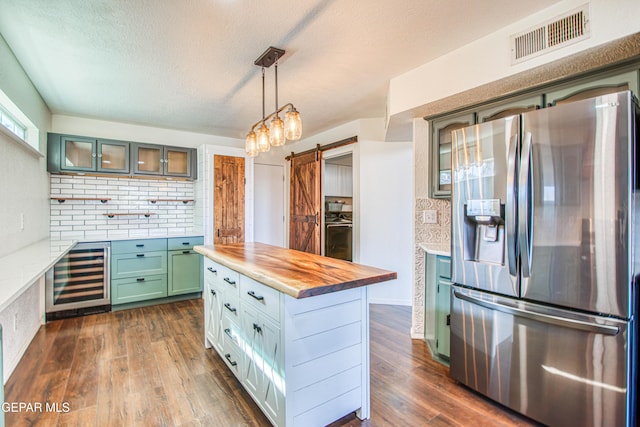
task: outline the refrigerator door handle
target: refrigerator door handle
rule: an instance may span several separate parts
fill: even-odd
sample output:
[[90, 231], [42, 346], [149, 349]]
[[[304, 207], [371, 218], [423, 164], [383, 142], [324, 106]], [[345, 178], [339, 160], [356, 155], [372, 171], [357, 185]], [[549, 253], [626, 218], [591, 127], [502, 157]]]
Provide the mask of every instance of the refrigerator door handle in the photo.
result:
[[544, 323], [595, 333], [614, 336], [619, 333], [619, 328], [615, 326], [604, 325], [540, 313], [536, 313], [521, 309], [481, 299], [461, 293], [458, 291], [454, 290], [454, 296], [459, 299], [481, 306], [488, 309], [498, 311], [512, 315]]
[[530, 277], [531, 271], [531, 237], [533, 234], [532, 225], [533, 212], [532, 193], [533, 189], [529, 180], [531, 172], [532, 136], [530, 132], [526, 132], [524, 135], [519, 174], [518, 193], [518, 215], [519, 231], [518, 236], [521, 258], [521, 268], [522, 276], [526, 278]]
[[517, 276], [517, 242], [516, 238], [517, 216], [516, 203], [515, 199], [516, 195], [516, 159], [518, 154], [517, 150], [518, 140], [517, 135], [513, 135], [511, 139], [509, 147], [508, 158], [508, 163], [506, 205], [506, 229], [508, 246], [507, 248], [509, 273], [513, 276]]

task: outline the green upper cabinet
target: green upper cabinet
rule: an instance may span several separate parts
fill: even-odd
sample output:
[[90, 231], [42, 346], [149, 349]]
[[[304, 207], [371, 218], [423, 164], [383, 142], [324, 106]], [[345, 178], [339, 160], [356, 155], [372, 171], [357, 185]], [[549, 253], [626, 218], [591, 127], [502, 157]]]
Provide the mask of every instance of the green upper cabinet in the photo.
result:
[[488, 105], [477, 112], [477, 122], [482, 123], [494, 120], [524, 113], [538, 109], [543, 108], [544, 104], [543, 96], [540, 94], [536, 95], [530, 95], [509, 100], [510, 101]]
[[455, 130], [460, 129], [475, 124], [475, 113], [467, 113], [462, 115], [452, 116], [435, 120], [431, 122], [432, 129], [431, 136], [431, 154], [432, 158], [431, 162], [431, 198], [450, 198], [451, 194], [452, 182], [451, 161], [452, 137], [451, 132]]
[[133, 173], [136, 175], [153, 175], [195, 178], [196, 156], [196, 150], [189, 148], [156, 145], [135, 143], [133, 146], [133, 156], [134, 162]]
[[128, 174], [130, 170], [129, 155], [130, 143], [126, 142], [76, 136], [55, 134], [49, 133], [48, 138], [48, 172], [94, 172]]
[[638, 97], [639, 76], [637, 70], [631, 70], [626, 72], [610, 75], [587, 78], [567, 84], [546, 92], [546, 102], [547, 106], [551, 106], [569, 102], [577, 101], [606, 94], [630, 90]]
[[47, 170], [53, 173], [104, 173], [130, 176], [137, 175], [172, 177], [188, 179], [197, 179], [197, 150], [192, 148], [178, 147], [122, 141], [49, 133], [48, 137]]

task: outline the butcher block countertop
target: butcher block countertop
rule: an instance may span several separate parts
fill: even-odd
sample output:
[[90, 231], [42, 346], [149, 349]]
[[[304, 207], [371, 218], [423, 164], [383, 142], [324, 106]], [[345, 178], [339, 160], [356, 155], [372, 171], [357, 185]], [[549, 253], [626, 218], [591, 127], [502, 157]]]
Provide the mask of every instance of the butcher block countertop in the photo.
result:
[[193, 246], [195, 251], [231, 269], [295, 298], [304, 298], [392, 280], [397, 278], [397, 273], [390, 271], [327, 257], [260, 243], [237, 243], [237, 244]]

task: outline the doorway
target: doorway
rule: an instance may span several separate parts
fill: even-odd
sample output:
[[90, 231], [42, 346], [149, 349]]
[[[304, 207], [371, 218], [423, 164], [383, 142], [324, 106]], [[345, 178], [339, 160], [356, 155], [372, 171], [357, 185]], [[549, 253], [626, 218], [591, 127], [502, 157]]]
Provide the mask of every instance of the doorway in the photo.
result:
[[285, 233], [284, 166], [280, 165], [259, 164], [254, 163], [254, 205], [255, 209], [254, 220], [254, 241], [284, 247], [285, 245]]
[[323, 189], [324, 205], [324, 216], [323, 220], [324, 228], [323, 251], [324, 256], [353, 261], [353, 186], [353, 153], [333, 153], [329, 151], [324, 153]]

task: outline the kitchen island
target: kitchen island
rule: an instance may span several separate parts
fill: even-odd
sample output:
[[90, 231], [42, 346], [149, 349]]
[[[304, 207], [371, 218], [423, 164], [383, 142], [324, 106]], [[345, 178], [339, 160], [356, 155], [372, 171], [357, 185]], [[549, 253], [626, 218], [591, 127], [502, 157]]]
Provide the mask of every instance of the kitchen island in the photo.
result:
[[274, 425], [279, 426], [301, 426], [326, 425], [354, 411], [361, 420], [369, 417], [369, 329], [367, 285], [395, 279], [395, 272], [259, 243], [195, 246], [193, 250], [204, 255], [205, 293], [205, 347], [213, 347]]

